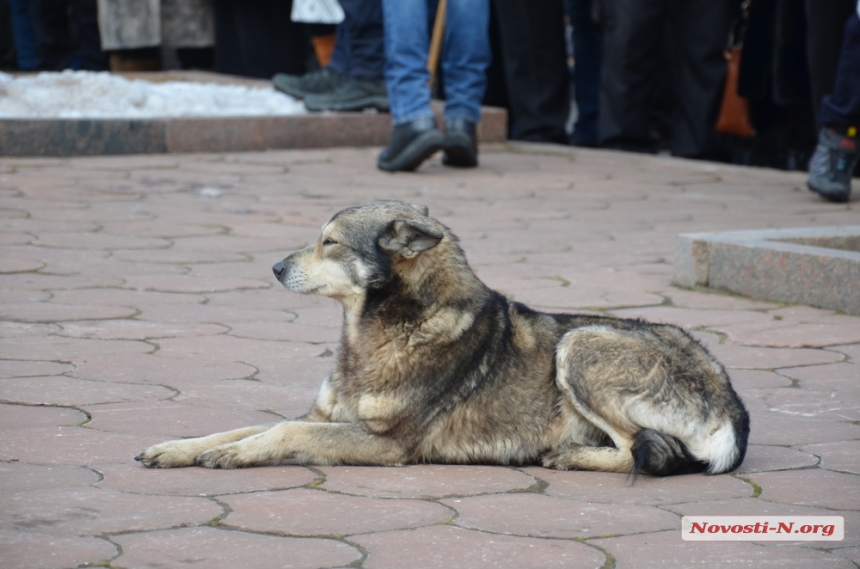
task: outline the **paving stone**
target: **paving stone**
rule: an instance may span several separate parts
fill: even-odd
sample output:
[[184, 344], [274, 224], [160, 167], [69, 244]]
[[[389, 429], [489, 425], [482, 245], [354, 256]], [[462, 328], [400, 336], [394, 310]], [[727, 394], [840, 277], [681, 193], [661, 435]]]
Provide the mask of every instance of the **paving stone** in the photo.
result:
[[2, 462], [0, 466], [0, 476], [2, 480], [3, 492], [22, 492], [36, 490], [66, 488], [89, 486], [99, 481], [100, 477], [95, 471], [87, 468], [63, 466], [40, 466], [15, 462]]
[[237, 322], [290, 322], [296, 320], [296, 314], [283, 310], [257, 310], [237, 307], [214, 306], [194, 304], [188, 304], [179, 306], [142, 306], [137, 318], [141, 320], [174, 323], [192, 323], [197, 322], [222, 324], [228, 326]]
[[845, 324], [807, 323], [785, 324], [779, 326], [755, 324], [747, 325], [725, 326], [721, 329], [727, 334], [730, 342], [744, 345], [757, 346], [788, 347], [820, 347], [836, 345], [854, 342], [860, 342], [860, 323]]
[[860, 426], [846, 422], [824, 420], [770, 412], [757, 412], [751, 416], [750, 444], [792, 446], [849, 440], [860, 438]]
[[68, 249], [93, 249], [97, 250], [132, 249], [151, 249], [166, 248], [170, 247], [170, 241], [163, 239], [120, 236], [103, 233], [82, 232], [74, 233], [41, 233], [36, 243], [40, 246]]
[[745, 310], [729, 310], [695, 309], [657, 306], [612, 311], [616, 316], [628, 318], [638, 317], [654, 322], [668, 323], [691, 329], [704, 328], [721, 332], [726, 325], [736, 325], [740, 323], [756, 323], [765, 326], [773, 322], [773, 317], [764, 313]]
[[0, 377], [5, 378], [27, 377], [48, 375], [52, 374], [57, 375], [71, 371], [74, 367], [70, 364], [45, 361], [35, 361], [13, 360], [5, 359], [0, 361]]
[[511, 468], [486, 466], [434, 465], [413, 465], [398, 468], [355, 467], [347, 466], [318, 468], [326, 475], [324, 489], [342, 493], [380, 498], [406, 498], [435, 499], [456, 496], [466, 496], [524, 490], [534, 485], [536, 481], [533, 477]]
[[577, 538], [650, 532], [674, 528], [679, 524], [677, 516], [652, 507], [628, 504], [616, 505], [558, 498], [531, 493], [508, 494], [448, 499], [441, 501], [459, 513], [454, 523], [461, 527], [496, 533], [534, 537]]
[[41, 490], [11, 494], [0, 494], [0, 530], [44, 532], [48, 530], [59, 535], [96, 535], [107, 533], [159, 529], [192, 524], [204, 524], [222, 514], [223, 510], [219, 505], [207, 499], [196, 497], [138, 495], [88, 487], [78, 487], [68, 490]]
[[860, 564], [860, 547], [854, 547], [852, 548], [842, 548], [833, 550], [833, 554], [843, 557], [852, 561], [856, 564]]
[[87, 406], [92, 416], [92, 420], [87, 426], [95, 430], [142, 435], [162, 436], [173, 438], [202, 436], [247, 426], [271, 423], [283, 419], [271, 413], [241, 410], [203, 407], [166, 401], [151, 401]]
[[334, 494], [317, 490], [303, 489], [293, 489], [284, 491], [227, 496], [221, 498], [232, 510], [222, 523], [228, 526], [246, 530], [269, 532], [295, 536], [315, 536], [347, 535], [421, 527], [445, 522], [453, 518], [453, 512], [440, 504], [418, 500], [378, 499]]
[[95, 404], [149, 400], [161, 400], [176, 396], [176, 391], [162, 386], [121, 384], [90, 381], [61, 376], [47, 376], [10, 379], [0, 379], [0, 392], [4, 401], [34, 405], [54, 405], [81, 406]]
[[38, 407], [26, 405], [20, 405], [0, 404], [0, 430], [19, 429], [24, 429], [36, 427], [46, 427], [74, 425], [84, 422], [87, 418], [86, 414], [77, 410], [59, 407]]
[[235, 380], [208, 381], [173, 379], [169, 379], [169, 387], [180, 392], [171, 399], [178, 403], [187, 403], [192, 405], [219, 408], [253, 410], [271, 410], [290, 419], [307, 413], [316, 399], [322, 378], [317, 378], [315, 384], [310, 388], [289, 384], [289, 386], [277, 385], [259, 381]]
[[729, 374], [734, 388], [742, 394], [752, 390], [770, 388], [779, 388], [790, 387], [792, 383], [791, 379], [784, 376], [785, 370], [780, 370], [780, 375], [771, 371], [759, 370], [733, 369]]
[[294, 323], [276, 323], [272, 322], [260, 323], [245, 323], [235, 323], [231, 326], [230, 335], [243, 338], [312, 343], [338, 343], [342, 334], [340, 327], [305, 325]]
[[806, 365], [811, 365], [829, 363], [841, 361], [844, 356], [826, 350], [773, 348], [730, 345], [719, 345], [712, 347], [710, 351], [728, 368], [757, 369], [772, 369]]
[[202, 278], [183, 275], [163, 275], [161, 276], [134, 276], [126, 279], [125, 286], [137, 290], [182, 293], [203, 293], [242, 289], [267, 288], [272, 285], [258, 281], [245, 279], [225, 278]]
[[398, 531], [356, 536], [350, 539], [367, 550], [368, 556], [362, 567], [369, 569], [400, 569], [407, 558], [409, 566], [415, 569], [445, 569], [453, 567], [468, 567], [472, 569], [508, 568], [525, 569], [596, 569], [605, 567], [606, 558], [601, 552], [582, 543], [563, 540], [551, 540], [495, 535], [448, 526], [434, 526], [410, 531]]
[[0, 358], [67, 361], [77, 357], [86, 357], [107, 354], [138, 354], [152, 351], [153, 347], [149, 344], [137, 341], [113, 340], [97, 340], [70, 338], [55, 336], [29, 337], [7, 338], [0, 345]]
[[834, 346], [830, 347], [831, 350], [836, 351], [842, 353], [846, 355], [855, 363], [860, 362], [860, 343], [851, 345]]
[[104, 355], [71, 359], [75, 367], [71, 375], [84, 379], [125, 383], [141, 383], [168, 384], [175, 379], [181, 379], [185, 381], [210, 381], [247, 378], [252, 376], [256, 370], [252, 365], [238, 362], [218, 362], [206, 361], [196, 358], [166, 358], [158, 355], [140, 354], [129, 354], [125, 355]]
[[43, 336], [56, 333], [61, 331], [60, 327], [56, 325], [44, 324], [37, 324], [8, 321], [0, 321], [0, 338], [5, 338], [25, 336]]
[[594, 540], [595, 545], [605, 549], [615, 557], [617, 569], [685, 569], [698, 566], [713, 566], [715, 560], [721, 567], [744, 568], [776, 568], [807, 569], [811, 567], [826, 569], [850, 569], [849, 561], [834, 555], [802, 547], [787, 546], [782, 544], [763, 546], [746, 542], [685, 542], [680, 539], [680, 520], [678, 530], [673, 531], [606, 539]]
[[853, 363], [841, 363], [823, 366], [812, 366], [795, 368], [781, 369], [779, 374], [798, 380], [801, 388], [810, 390], [825, 391], [836, 391], [841, 392], [848, 391], [857, 385], [857, 380], [860, 376], [860, 365]]
[[705, 476], [700, 474], [676, 476], [664, 478], [640, 476], [633, 485], [625, 474], [578, 471], [561, 471], [531, 467], [523, 470], [549, 484], [543, 494], [554, 497], [565, 498], [592, 503], [602, 503], [660, 505], [705, 500], [714, 500], [750, 496], [753, 489], [747, 484], [729, 475]]
[[[860, 510], [860, 486], [856, 475], [815, 469], [803, 470], [750, 474], [749, 478], [762, 488], [761, 499], [769, 501], [825, 508], [835, 510]], [[838, 488], [839, 492], [833, 492], [833, 488]]]
[[30, 322], [48, 322], [95, 319], [127, 318], [135, 315], [135, 309], [119, 306], [95, 306], [58, 304], [50, 302], [27, 302], [29, 303], [0, 304], [0, 318], [17, 321]]
[[[804, 417], [845, 421], [860, 421], [860, 398], [856, 397], [849, 398], [841, 397], [836, 392], [820, 391], [809, 389], [781, 389], [783, 390], [762, 391], [762, 397], [770, 409], [777, 412]], [[854, 394], [860, 394], [860, 386], [856, 386]]]
[[206, 297], [200, 294], [178, 293], [169, 293], [153, 291], [142, 291], [114, 288], [98, 288], [92, 289], [65, 291], [58, 291], [53, 294], [52, 302], [70, 305], [99, 306], [103, 305], [112, 306], [124, 306], [139, 309], [149, 306], [155, 306], [205, 303]]
[[19, 427], [5, 431], [0, 439], [0, 461], [18, 461], [46, 465], [87, 465], [117, 462], [131, 462], [134, 456], [147, 447], [162, 442], [162, 437], [152, 436], [140, 436], [121, 433], [109, 433], [81, 427], [67, 426], [32, 428]]
[[47, 292], [42, 292], [30, 290], [17, 290], [7, 289], [3, 291], [3, 295], [0, 299], [0, 304], [15, 304], [27, 302], [42, 302], [51, 299], [53, 295]]
[[744, 462], [733, 473], [741, 475], [748, 473], [805, 468], [816, 466], [821, 462], [813, 451], [804, 451], [778, 446], [758, 445], [752, 444], [748, 446]]
[[120, 320], [81, 321], [71, 323], [63, 323], [60, 335], [74, 338], [139, 340], [189, 336], [207, 336], [225, 333], [230, 329], [222, 325], [196, 323], [190, 324], [168, 323], [160, 323], [145, 321], [124, 319]]
[[43, 534], [28, 532], [6, 531], [0, 530], [0, 549], [2, 553], [4, 569], [63, 569], [81, 566], [91, 563], [105, 563], [114, 558], [118, 553], [117, 547], [104, 539], [93, 537], [61, 536], [53, 534]]
[[306, 468], [297, 465], [261, 467], [251, 471], [245, 469], [227, 470], [216, 470], [203, 468], [153, 469], [144, 468], [140, 463], [130, 461], [116, 464], [96, 465], [92, 468], [102, 474], [104, 479], [98, 482], [97, 487], [137, 494], [190, 496], [212, 496], [281, 490], [308, 485], [317, 479], [318, 475]]
[[327, 567], [349, 566], [363, 556], [357, 548], [336, 540], [285, 537], [251, 534], [212, 528], [181, 528], [114, 537], [124, 552], [113, 564], [117, 567], [151, 568], [162, 567], [173, 567], [196, 563], [212, 569], [232, 569], [238, 567], [250, 569], [266, 569], [277, 566], [299, 569], [315, 569]]
[[814, 454], [821, 457], [821, 468], [856, 474], [860, 474], [860, 440], [848, 441], [806, 446], [803, 450]]
[[327, 349], [324, 345], [282, 341], [282, 342], [253, 339], [238, 338], [225, 335], [200, 338], [170, 338], [157, 341], [159, 348], [158, 355], [167, 358], [189, 358], [209, 362], [227, 362], [236, 361], [256, 365], [263, 362], [275, 360], [283, 366], [288, 359], [314, 357], [320, 355]]

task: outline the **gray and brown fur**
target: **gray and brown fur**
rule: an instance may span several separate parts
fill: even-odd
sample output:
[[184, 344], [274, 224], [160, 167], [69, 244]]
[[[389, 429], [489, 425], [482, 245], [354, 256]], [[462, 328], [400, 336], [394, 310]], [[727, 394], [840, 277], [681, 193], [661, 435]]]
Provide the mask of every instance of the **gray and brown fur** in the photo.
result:
[[723, 367], [689, 335], [675, 326], [591, 315], [549, 314], [534, 311], [488, 288], [474, 274], [450, 229], [428, 216], [426, 208], [386, 200], [340, 211], [324, 226], [318, 242], [273, 266], [276, 276], [290, 291], [330, 296], [342, 302], [345, 316], [338, 359], [309, 413], [299, 419], [155, 445], [137, 456], [146, 467], [202, 466], [228, 468], [276, 464], [291, 458], [308, 464], [397, 465], [416, 463], [542, 464], [547, 467], [665, 475], [691, 472], [722, 473], [736, 468], [744, 458], [749, 430], [748, 416]]

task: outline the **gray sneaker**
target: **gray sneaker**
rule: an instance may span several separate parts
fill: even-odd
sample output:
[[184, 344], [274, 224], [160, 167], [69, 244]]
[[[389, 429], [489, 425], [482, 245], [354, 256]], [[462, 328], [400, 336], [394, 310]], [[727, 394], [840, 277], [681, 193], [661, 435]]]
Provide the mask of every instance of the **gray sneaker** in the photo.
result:
[[344, 81], [332, 92], [316, 95], [308, 95], [305, 99], [305, 106], [312, 111], [360, 111], [371, 108], [381, 111], [388, 111], [389, 107], [386, 85], [384, 79], [351, 78]]
[[331, 70], [326, 67], [321, 69], [310, 72], [300, 76], [279, 73], [274, 76], [272, 80], [273, 85], [276, 89], [300, 100], [309, 95], [328, 93], [334, 91], [345, 79], [343, 75]]
[[827, 128], [821, 128], [818, 144], [810, 161], [808, 185], [809, 189], [819, 194], [830, 201], [843, 203], [849, 201], [851, 190], [851, 177], [860, 154], [857, 147], [857, 140], [837, 133]]

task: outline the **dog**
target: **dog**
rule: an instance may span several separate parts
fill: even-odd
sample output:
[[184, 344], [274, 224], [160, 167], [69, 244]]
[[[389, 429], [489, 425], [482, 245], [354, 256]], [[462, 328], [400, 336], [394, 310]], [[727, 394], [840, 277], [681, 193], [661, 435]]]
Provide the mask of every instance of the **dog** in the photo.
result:
[[198, 465], [217, 469], [279, 464], [289, 459], [312, 465], [397, 465], [424, 463], [519, 465], [537, 464], [556, 469], [578, 469], [662, 476], [698, 472], [715, 475], [736, 469], [745, 458], [750, 419], [725, 370], [705, 348], [677, 326], [594, 315], [552, 314], [535, 311], [488, 288], [471, 270], [456, 237], [424, 207], [395, 201], [379, 201], [343, 210], [326, 223], [317, 242], [273, 265], [274, 275], [289, 291], [333, 297], [345, 307], [339, 352], [332, 372], [325, 378], [311, 411], [298, 419], [154, 445], [135, 458], [145, 466], [162, 468]]

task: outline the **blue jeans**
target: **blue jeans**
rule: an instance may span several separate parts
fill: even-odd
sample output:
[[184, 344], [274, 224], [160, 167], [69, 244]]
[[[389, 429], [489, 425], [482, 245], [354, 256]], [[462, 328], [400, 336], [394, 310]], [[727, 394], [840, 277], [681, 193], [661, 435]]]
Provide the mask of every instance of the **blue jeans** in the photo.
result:
[[857, 13], [853, 13], [846, 24], [843, 39], [843, 45], [839, 60], [834, 88], [832, 93], [823, 98], [819, 118], [822, 125], [831, 126], [860, 126], [860, 18]]
[[38, 69], [41, 64], [36, 37], [30, 18], [28, 0], [8, 0], [11, 13], [12, 28], [18, 66], [21, 71], [32, 71]]
[[335, 46], [328, 66], [331, 70], [357, 78], [379, 79], [383, 77], [385, 58], [384, 53], [383, 20], [381, 0], [339, 0], [345, 14], [345, 19], [337, 26]]
[[[433, 115], [430, 105], [431, 97], [427, 64], [430, 37], [431, 19], [435, 13], [436, 4], [435, 0], [383, 0], [386, 60], [385, 73], [393, 123], [397, 125]], [[489, 37], [489, 0], [448, 0], [445, 31], [440, 59], [444, 80], [446, 101], [445, 114], [446, 118], [461, 118], [477, 123], [480, 119], [480, 106], [486, 87], [486, 70], [491, 60]]]

